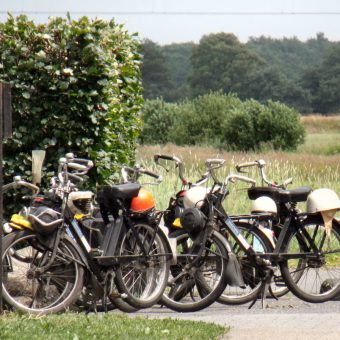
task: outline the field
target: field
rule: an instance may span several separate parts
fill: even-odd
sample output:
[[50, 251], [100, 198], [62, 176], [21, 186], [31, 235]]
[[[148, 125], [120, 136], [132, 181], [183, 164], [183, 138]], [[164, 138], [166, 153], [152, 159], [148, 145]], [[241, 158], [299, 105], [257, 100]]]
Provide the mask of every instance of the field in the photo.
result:
[[[180, 188], [176, 170], [168, 162], [169, 172], [155, 165], [152, 160], [154, 154], [159, 153], [179, 156], [184, 161], [186, 168], [186, 176], [193, 181], [197, 180], [205, 170], [204, 161], [209, 158], [222, 158], [226, 160], [226, 166], [219, 171], [219, 176], [224, 177], [231, 172], [236, 172], [235, 165], [241, 162], [263, 159], [267, 162], [266, 172], [269, 179], [280, 183], [290, 177], [294, 177], [290, 188], [301, 186], [310, 186], [314, 189], [324, 187], [334, 189], [340, 196], [340, 116], [325, 117], [315, 116], [309, 116], [302, 119], [307, 131], [305, 143], [295, 152], [280, 152], [270, 151], [263, 153], [224, 152], [213, 148], [193, 147], [179, 147], [174, 145], [156, 146], [141, 146], [138, 150], [138, 161], [146, 167], [163, 175], [164, 181], [158, 186], [148, 186], [155, 195], [159, 209], [165, 209], [170, 195]], [[249, 212], [252, 203], [247, 199], [246, 184], [242, 183], [236, 183], [230, 185], [230, 194], [227, 200], [226, 205], [228, 212], [232, 214]], [[246, 175], [257, 180], [259, 186], [261, 181], [257, 171], [253, 169]], [[304, 209], [304, 204], [299, 208]], [[145, 181], [150, 180], [144, 177]]]

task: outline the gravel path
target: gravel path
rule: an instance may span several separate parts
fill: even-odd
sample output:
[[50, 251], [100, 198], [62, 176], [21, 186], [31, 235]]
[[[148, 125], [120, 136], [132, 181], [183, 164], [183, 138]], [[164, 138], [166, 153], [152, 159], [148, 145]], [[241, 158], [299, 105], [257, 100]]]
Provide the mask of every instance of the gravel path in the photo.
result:
[[268, 339], [272, 340], [281, 339], [287, 340], [294, 339], [319, 339], [340, 339], [340, 301], [335, 301], [319, 304], [310, 304], [299, 300], [290, 294], [277, 300], [267, 299], [268, 307], [263, 310], [258, 301], [251, 310], [248, 310], [248, 305], [236, 306], [227, 306], [216, 303], [202, 311], [191, 313], [180, 313], [174, 312], [166, 308], [162, 308], [157, 306], [149, 309], [139, 311], [132, 315], [139, 316], [146, 316], [150, 318], [159, 318], [170, 317], [176, 319], [187, 319], [199, 321], [212, 322], [226, 326], [230, 326], [231, 329], [224, 339], [250, 339], [255, 340], [259, 339], [263, 340]]

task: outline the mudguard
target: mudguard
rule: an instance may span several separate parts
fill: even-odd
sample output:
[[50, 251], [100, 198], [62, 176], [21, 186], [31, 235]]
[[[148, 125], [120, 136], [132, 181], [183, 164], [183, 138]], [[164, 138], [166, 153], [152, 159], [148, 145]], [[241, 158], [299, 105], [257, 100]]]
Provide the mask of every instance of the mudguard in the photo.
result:
[[170, 264], [173, 265], [177, 264], [177, 254], [176, 250], [177, 246], [177, 243], [175, 238], [169, 238], [168, 235], [168, 227], [167, 229], [164, 225], [160, 224], [158, 229], [160, 233], [163, 237], [167, 245], [167, 247], [171, 253], [172, 257], [170, 261]]
[[225, 277], [227, 284], [231, 286], [245, 288], [245, 284], [244, 282], [240, 264], [229, 243], [227, 239], [222, 236], [219, 232], [215, 231], [213, 231], [214, 235], [222, 242], [227, 250], [228, 254], [228, 260]]

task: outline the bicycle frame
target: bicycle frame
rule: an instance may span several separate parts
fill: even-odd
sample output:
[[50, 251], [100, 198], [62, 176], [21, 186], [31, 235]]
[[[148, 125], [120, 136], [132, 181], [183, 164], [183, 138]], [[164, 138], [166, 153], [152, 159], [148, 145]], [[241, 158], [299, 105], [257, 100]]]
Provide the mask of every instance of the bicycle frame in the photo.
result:
[[[308, 221], [317, 223], [322, 222], [321, 216], [315, 215], [310, 215], [306, 213], [297, 213], [295, 209], [291, 209], [291, 214], [287, 217], [285, 221], [274, 249], [272, 253], [256, 253], [252, 246], [247, 241], [243, 236], [237, 226], [229, 216], [225, 212], [223, 208], [215, 209], [215, 211], [218, 220], [224, 228], [228, 230], [237, 243], [250, 258], [257, 267], [261, 268], [265, 264], [261, 261], [256, 260], [256, 258], [268, 259], [272, 265], [276, 265], [282, 261], [286, 261], [290, 259], [306, 259], [317, 258], [319, 250], [315, 244], [313, 239], [302, 226]], [[288, 240], [287, 238], [291, 233], [288, 231], [292, 229], [296, 232], [296, 236], [299, 243], [304, 252], [294, 253], [283, 253]], [[326, 238], [326, 234], [322, 240], [321, 247]], [[311, 255], [311, 250], [315, 255]], [[314, 237], [316, 236], [314, 232]]]

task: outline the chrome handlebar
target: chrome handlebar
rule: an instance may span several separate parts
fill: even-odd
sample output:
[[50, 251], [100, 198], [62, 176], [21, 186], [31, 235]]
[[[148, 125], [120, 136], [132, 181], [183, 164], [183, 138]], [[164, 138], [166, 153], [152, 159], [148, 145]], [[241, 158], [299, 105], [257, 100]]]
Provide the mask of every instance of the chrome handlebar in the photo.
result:
[[265, 173], [264, 169], [266, 165], [266, 163], [264, 160], [260, 159], [261, 160], [257, 160], [250, 162], [246, 162], [236, 165], [236, 170], [239, 172], [246, 172], [241, 170], [244, 168], [253, 167], [255, 166], [259, 168], [261, 177], [264, 183], [265, 183], [270, 186], [284, 189], [290, 184], [293, 182], [293, 178], [291, 177], [287, 179], [281, 184], [279, 184], [273, 181], [268, 180]]

